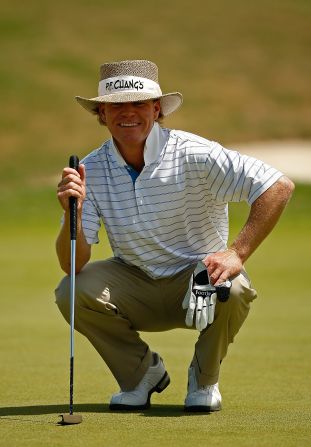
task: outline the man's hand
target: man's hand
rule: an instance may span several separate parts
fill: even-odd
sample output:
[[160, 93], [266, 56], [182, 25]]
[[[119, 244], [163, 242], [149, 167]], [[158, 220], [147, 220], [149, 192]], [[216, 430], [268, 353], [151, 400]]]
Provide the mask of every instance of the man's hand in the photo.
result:
[[62, 174], [62, 178], [58, 185], [57, 193], [58, 199], [64, 211], [69, 211], [69, 197], [73, 197], [77, 198], [77, 207], [79, 212], [82, 208], [82, 204], [85, 199], [86, 194], [85, 179], [85, 169], [84, 165], [79, 165], [79, 172], [73, 169], [68, 167], [64, 168]]
[[62, 226], [56, 242], [56, 250], [61, 268], [69, 275], [71, 271], [70, 261], [71, 263], [70, 234], [70, 213], [69, 198], [72, 196], [77, 198], [77, 210], [78, 208], [77, 219], [76, 260], [76, 272], [77, 274], [89, 260], [91, 255], [91, 245], [88, 244], [84, 235], [82, 225], [82, 205], [86, 195], [86, 178], [84, 165], [79, 165], [78, 171], [68, 167], [64, 168], [61, 181], [59, 182], [57, 192], [58, 199], [64, 211], [64, 217]]
[[203, 262], [207, 268], [210, 280], [213, 285], [218, 285], [233, 277], [237, 275], [241, 272], [243, 265], [241, 260], [237, 252], [233, 249], [230, 248], [223, 252], [218, 252], [211, 255], [204, 259]]

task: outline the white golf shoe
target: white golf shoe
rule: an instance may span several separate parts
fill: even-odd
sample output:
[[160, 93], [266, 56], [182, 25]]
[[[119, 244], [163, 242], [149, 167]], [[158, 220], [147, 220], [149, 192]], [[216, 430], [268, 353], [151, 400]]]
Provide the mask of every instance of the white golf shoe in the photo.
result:
[[125, 410], [129, 411], [146, 409], [150, 407], [150, 398], [152, 393], [155, 392], [161, 393], [170, 383], [170, 378], [165, 369], [162, 358], [157, 353], [153, 353], [154, 364], [150, 366], [142, 379], [136, 387], [131, 391], [121, 391], [112, 396], [109, 407], [112, 410]]
[[188, 372], [188, 390], [185, 402], [184, 410], [188, 412], [210, 412], [219, 411], [221, 408], [221, 400], [222, 400], [217, 383], [213, 385], [206, 385], [198, 388], [194, 367], [190, 366]]

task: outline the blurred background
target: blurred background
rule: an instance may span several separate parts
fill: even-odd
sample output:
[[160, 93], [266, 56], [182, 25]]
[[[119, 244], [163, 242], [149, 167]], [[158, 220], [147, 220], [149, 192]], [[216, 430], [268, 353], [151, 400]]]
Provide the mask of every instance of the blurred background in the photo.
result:
[[75, 95], [95, 96], [97, 92], [99, 65], [104, 62], [132, 58], [145, 58], [156, 62], [160, 69], [160, 82], [164, 92], [178, 90], [184, 94], [184, 104], [178, 113], [167, 119], [168, 127], [182, 128], [228, 144], [276, 139], [311, 139], [310, 44], [310, 2], [304, 0], [246, 1], [171, 1], [157, 0], [129, 2], [124, 0], [109, 3], [98, 0], [70, 0], [59, 2], [32, 0], [22, 3], [16, 0], [1, 2], [1, 175], [1, 181], [26, 180], [31, 183], [58, 173], [68, 154], [75, 151], [83, 155], [99, 145], [105, 135], [92, 116], [83, 111], [74, 100]]
[[[1, 394], [5, 406], [22, 405], [54, 399], [63, 402], [67, 384], [55, 386], [67, 372], [68, 330], [54, 306], [53, 290], [62, 275], [55, 256], [54, 242], [60, 226], [61, 211], [56, 199], [56, 186], [62, 170], [72, 152], [82, 157], [101, 144], [108, 136], [106, 129], [98, 125], [97, 120], [76, 103], [74, 95], [97, 96], [99, 65], [104, 62], [127, 59], [148, 59], [158, 63], [162, 92], [181, 91], [185, 101], [180, 110], [165, 120], [165, 126], [189, 131], [245, 152], [259, 142], [264, 148], [263, 157], [269, 156], [271, 147], [277, 146], [276, 161], [284, 158], [283, 147], [287, 147], [293, 165], [310, 169], [308, 158], [302, 159], [298, 148], [303, 145], [306, 157], [310, 154], [311, 128], [311, 56], [311, 3], [306, 0], [217, 1], [149, 0], [104, 2], [100, 0], [72, 0], [51, 2], [43, 0], [3, 0], [0, 7], [1, 62], [0, 67], [0, 148], [0, 209], [1, 279], [0, 286], [2, 310], [0, 314]], [[258, 364], [271, 362], [271, 368], [284, 366], [289, 358], [300, 365], [302, 382], [309, 357], [303, 350], [309, 338], [307, 324], [310, 313], [306, 290], [297, 290], [297, 284], [305, 283], [310, 273], [308, 255], [310, 248], [310, 185], [298, 180], [296, 192], [278, 227], [248, 263], [248, 268], [263, 297], [235, 349], [235, 359], [257, 346]], [[105, 399], [103, 395], [92, 394], [84, 379], [102, 375], [102, 364], [86, 342], [78, 336], [81, 352], [92, 364], [92, 373], [85, 362], [80, 363], [80, 400]], [[231, 237], [236, 234], [246, 215], [246, 206], [232, 206]], [[94, 259], [109, 256], [110, 250], [103, 230], [103, 245], [94, 249]], [[184, 339], [186, 363], [192, 348], [192, 340]], [[229, 376], [239, 380], [239, 367], [232, 363]], [[107, 396], [114, 388], [113, 380], [108, 378]], [[30, 392], [35, 377], [37, 400]], [[291, 296], [299, 300], [299, 306], [289, 304]], [[154, 343], [166, 349], [161, 340], [154, 337]], [[284, 339], [290, 352], [282, 352]], [[281, 364], [273, 364], [277, 351]], [[296, 371], [293, 366], [284, 385]], [[284, 329], [292, 327], [290, 334]]]
[[100, 0], [73, 0], [50, 2], [45, 0], [11, 1], [1, 1], [1, 16], [0, 21], [1, 47], [0, 89], [1, 99], [0, 132], [1, 207], [4, 218], [0, 225], [9, 226], [18, 222], [20, 226], [33, 219], [39, 225], [55, 224], [56, 213], [55, 188], [61, 171], [71, 153], [77, 153], [81, 158], [102, 143], [108, 136], [106, 129], [97, 125], [96, 118], [82, 109], [74, 99], [75, 94], [90, 97], [97, 95], [99, 65], [104, 62], [132, 58], [145, 58], [156, 62], [160, 69], [160, 81], [163, 92], [180, 91], [184, 94], [184, 104], [180, 110], [165, 120], [166, 127], [180, 128], [219, 142], [228, 147], [243, 148], [244, 153], [256, 142], [265, 143], [277, 140], [280, 148], [292, 141], [304, 141], [309, 149], [311, 137], [310, 40], [310, 2], [305, 0], [264, 0], [260, 2], [192, 0], [191, 4], [183, 0], [137, 2], [122, 0], [107, 3]]

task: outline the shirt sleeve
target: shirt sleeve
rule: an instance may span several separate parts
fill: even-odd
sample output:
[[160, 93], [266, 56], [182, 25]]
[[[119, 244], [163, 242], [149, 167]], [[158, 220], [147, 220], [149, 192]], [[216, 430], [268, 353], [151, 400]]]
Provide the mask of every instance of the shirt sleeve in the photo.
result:
[[224, 148], [219, 144], [215, 144], [206, 161], [207, 179], [209, 189], [217, 201], [226, 202], [236, 202], [245, 201], [250, 205], [284, 174], [261, 160], [245, 155], [243, 155], [236, 151], [232, 151]]
[[87, 189], [86, 198], [83, 204], [82, 217], [82, 224], [83, 230], [86, 240], [90, 244], [94, 244], [99, 242], [98, 233], [101, 225], [100, 220], [100, 215], [98, 211], [94, 200], [91, 191]]

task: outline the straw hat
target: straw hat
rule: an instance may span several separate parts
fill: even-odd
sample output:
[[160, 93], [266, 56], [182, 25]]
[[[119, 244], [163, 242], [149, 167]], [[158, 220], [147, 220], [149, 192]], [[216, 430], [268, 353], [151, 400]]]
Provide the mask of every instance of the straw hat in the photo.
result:
[[153, 99], [160, 99], [161, 109], [163, 116], [168, 115], [176, 110], [182, 103], [182, 95], [178, 92], [163, 94], [159, 85], [158, 78], [158, 66], [152, 62], [145, 60], [127, 60], [125, 61], [106, 63], [100, 66], [100, 78], [98, 90], [98, 96], [90, 99], [79, 96], [75, 96], [78, 103], [87, 110], [92, 113], [97, 113], [99, 104], [103, 103], [120, 102], [132, 102]]

